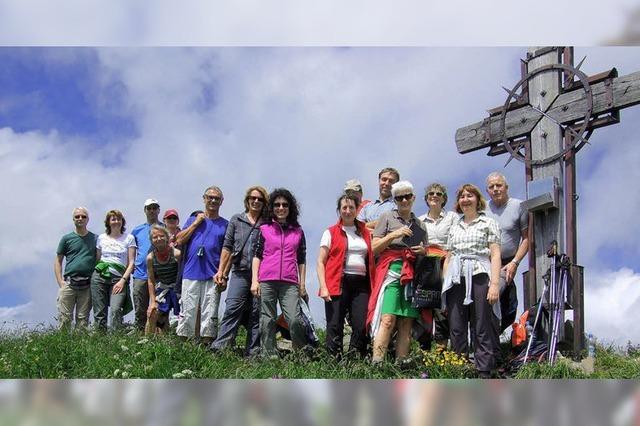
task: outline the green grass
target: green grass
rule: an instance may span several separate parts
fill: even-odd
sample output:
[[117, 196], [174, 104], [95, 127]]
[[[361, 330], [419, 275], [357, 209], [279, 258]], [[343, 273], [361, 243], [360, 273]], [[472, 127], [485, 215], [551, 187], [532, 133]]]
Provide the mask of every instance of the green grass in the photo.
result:
[[578, 368], [571, 365], [569, 361], [562, 359], [558, 360], [552, 367], [547, 363], [529, 363], [523, 366], [516, 374], [515, 378], [522, 379], [579, 379], [590, 378], [585, 372]]
[[640, 377], [640, 353], [631, 353], [627, 356], [623, 356], [611, 346], [606, 348], [597, 346], [596, 353], [595, 373], [590, 378], [609, 379], [631, 379]]
[[214, 355], [202, 346], [181, 340], [175, 336], [149, 337], [138, 335], [129, 336], [123, 333], [68, 333], [52, 330], [0, 335], [0, 378], [240, 378], [323, 378], [346, 379], [365, 378], [369, 379], [412, 378], [420, 377], [424, 370], [418, 365], [410, 369], [401, 369], [390, 362], [375, 367], [366, 361], [346, 360], [338, 363], [319, 350], [315, 356], [310, 357], [300, 353], [289, 354], [278, 360], [245, 359], [235, 351], [226, 351]]
[[640, 378], [640, 353], [630, 353], [623, 355], [620, 349], [617, 349], [612, 346], [605, 347], [597, 345], [594, 369], [593, 373], [587, 374], [567, 359], [559, 359], [557, 363], [551, 368], [547, 363], [541, 364], [534, 363], [528, 364], [519, 370], [515, 377], [522, 379], [632, 379]]
[[[54, 330], [40, 330], [9, 334], [0, 332], [0, 378], [210, 378], [214, 379], [225, 378], [249, 379], [274, 378], [380, 379], [413, 378], [454, 379], [474, 378], [476, 374], [472, 365], [457, 358], [450, 352], [433, 351], [424, 353], [414, 346], [412, 350], [416, 364], [408, 368], [400, 368], [391, 361], [374, 366], [367, 360], [349, 359], [337, 362], [320, 350], [311, 357], [301, 353], [289, 354], [278, 360], [246, 359], [239, 355], [241, 349], [213, 354], [203, 347], [180, 339], [175, 336], [149, 337], [119, 333], [67, 333]], [[640, 356], [634, 353], [629, 356], [620, 355], [612, 348], [598, 347], [594, 374], [588, 375], [565, 360], [559, 360], [552, 368], [545, 364], [529, 364], [520, 370], [515, 377], [524, 379], [539, 378], [640, 378]], [[244, 341], [241, 335], [238, 342]]]

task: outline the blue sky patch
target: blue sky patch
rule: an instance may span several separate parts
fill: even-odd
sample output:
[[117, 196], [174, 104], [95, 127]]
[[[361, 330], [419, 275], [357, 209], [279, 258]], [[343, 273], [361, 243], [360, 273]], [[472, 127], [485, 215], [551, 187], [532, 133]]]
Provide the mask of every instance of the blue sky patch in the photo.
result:
[[0, 86], [2, 90], [0, 97], [0, 127], [9, 127], [18, 132], [38, 130], [46, 133], [55, 129], [62, 135], [85, 137], [94, 143], [99, 144], [136, 137], [136, 128], [134, 122], [122, 112], [122, 101], [127, 95], [125, 86], [117, 82], [111, 82], [104, 86], [98, 84], [99, 70], [99, 62], [94, 50], [88, 48], [78, 49], [56, 48], [52, 49], [32, 48], [0, 48]]

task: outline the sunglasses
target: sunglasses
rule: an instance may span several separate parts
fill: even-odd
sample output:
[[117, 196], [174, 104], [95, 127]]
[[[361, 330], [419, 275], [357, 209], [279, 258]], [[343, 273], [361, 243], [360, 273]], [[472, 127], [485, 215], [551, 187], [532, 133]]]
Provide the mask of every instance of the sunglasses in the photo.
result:
[[410, 200], [413, 198], [414, 194], [410, 193], [409, 194], [399, 195], [394, 197], [395, 201], [400, 202], [406, 200]]
[[83, 215], [76, 215], [75, 214], [74, 219], [85, 219], [89, 216]]
[[274, 203], [274, 208], [288, 208], [289, 206], [289, 204], [287, 203]]
[[429, 196], [435, 196], [442, 197], [444, 194], [441, 192], [437, 192], [431, 191], [426, 194]]
[[252, 196], [248, 197], [248, 201], [259, 202], [263, 203], [264, 201], [265, 200], [261, 197]]
[[221, 201], [222, 198], [218, 196], [216, 196], [204, 195], [204, 198], [208, 201], [212, 201], [217, 202]]
[[167, 219], [165, 220], [178, 220], [178, 217], [174, 216], [169, 216], [165, 218]]

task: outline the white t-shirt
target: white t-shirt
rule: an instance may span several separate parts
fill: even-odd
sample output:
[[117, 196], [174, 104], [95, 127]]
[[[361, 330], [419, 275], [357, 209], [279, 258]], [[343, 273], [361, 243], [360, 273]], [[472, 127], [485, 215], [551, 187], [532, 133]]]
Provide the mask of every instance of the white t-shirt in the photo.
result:
[[[367, 275], [366, 263], [367, 253], [367, 246], [365, 240], [360, 236], [356, 234], [356, 227], [355, 226], [344, 226], [342, 227], [347, 236], [347, 250], [346, 261], [343, 273], [347, 274], [365, 276]], [[330, 249], [331, 245], [331, 236], [330, 232], [327, 228], [323, 234], [321, 240], [320, 245]]]
[[[115, 239], [105, 233], [103, 233], [98, 236], [96, 247], [101, 251], [101, 256], [100, 260], [107, 262], [116, 263], [126, 267], [128, 262], [128, 247], [136, 247], [135, 238], [130, 234], [122, 234], [119, 238]], [[110, 267], [111, 272], [120, 275], [117, 271], [113, 271]]]

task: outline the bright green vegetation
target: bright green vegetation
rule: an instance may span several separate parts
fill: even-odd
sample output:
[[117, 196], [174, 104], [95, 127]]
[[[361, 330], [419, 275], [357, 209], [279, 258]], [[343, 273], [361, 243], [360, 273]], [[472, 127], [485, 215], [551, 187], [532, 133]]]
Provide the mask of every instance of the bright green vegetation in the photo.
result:
[[[240, 356], [241, 349], [214, 354], [201, 346], [181, 340], [174, 336], [152, 337], [114, 333], [70, 333], [48, 330], [14, 334], [0, 333], [0, 378], [232, 378], [236, 379], [265, 378], [387, 379], [406, 378], [462, 379], [475, 377], [474, 367], [451, 352], [434, 350], [421, 354], [417, 347], [413, 348], [414, 364], [400, 367], [390, 361], [374, 366], [367, 360], [344, 360], [338, 363], [320, 350], [313, 354], [289, 354], [280, 359], [246, 359]], [[589, 375], [562, 359], [554, 366], [531, 364], [517, 372], [516, 378], [640, 378], [640, 354], [633, 352], [626, 356], [619, 355], [611, 348], [598, 347], [594, 374]]]
[[596, 349], [595, 368], [593, 374], [587, 374], [568, 360], [564, 359], [559, 360], [552, 368], [547, 364], [528, 364], [517, 373], [516, 378], [527, 379], [580, 379], [584, 378], [591, 379], [627, 379], [640, 378], [640, 354], [635, 351], [627, 351], [627, 355], [623, 355], [612, 346], [606, 347], [598, 346]]

